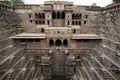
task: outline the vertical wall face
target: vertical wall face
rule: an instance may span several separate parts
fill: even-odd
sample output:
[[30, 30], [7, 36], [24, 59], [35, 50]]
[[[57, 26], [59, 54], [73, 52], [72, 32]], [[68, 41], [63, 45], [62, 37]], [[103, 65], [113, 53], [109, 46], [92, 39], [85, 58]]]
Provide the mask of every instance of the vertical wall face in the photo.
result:
[[[21, 24], [23, 28], [24, 26], [24, 30], [27, 32], [35, 32], [35, 30], [36, 26], [41, 25], [41, 26], [43, 25], [47, 25], [51, 27], [62, 27], [69, 26], [71, 25], [76, 26], [76, 25], [81, 27], [81, 33], [94, 33], [94, 28], [93, 24], [96, 25], [95, 19], [97, 18], [93, 15], [98, 13], [97, 12], [97, 11], [92, 10], [88, 11], [87, 8], [88, 7], [82, 6], [78, 6], [71, 4], [73, 3], [65, 2], [59, 2], [61, 1], [56, 2], [52, 1], [54, 2], [46, 2], [45, 4], [39, 5], [33, 5], [27, 6], [26, 4], [26, 9], [22, 6], [17, 6], [16, 5], [15, 10], [19, 15], [22, 21]], [[99, 14], [99, 11], [98, 12]]]
[[[87, 11], [86, 7], [82, 6], [75, 6], [71, 3], [63, 2], [54, 2], [56, 1], [51, 2], [47, 1], [44, 5], [38, 5], [26, 6], [29, 8], [21, 10], [23, 9], [17, 11], [22, 13], [17, 14], [13, 12], [7, 11], [5, 10], [6, 8], [1, 9], [3, 7], [0, 7], [0, 76], [0, 80], [5, 79], [5, 80], [12, 79], [10, 80], [19, 79], [25, 80], [36, 79], [43, 79], [43, 74], [45, 78], [46, 79], [50, 79], [52, 75], [64, 75], [67, 77], [71, 77], [75, 80], [81, 79], [90, 80], [119, 80], [120, 76], [120, 35], [119, 37], [120, 31], [120, 26], [119, 28], [120, 22], [120, 8], [119, 6], [110, 10], [104, 11], [100, 13], [96, 11]], [[35, 29], [37, 25], [41, 27], [40, 30], [38, 27], [38, 34], [41, 33], [48, 33], [47, 38], [43, 39], [38, 39], [16, 40], [15, 43], [12, 43], [10, 36], [11, 37], [20, 33], [24, 31], [21, 29], [21, 25], [25, 32], [31, 32], [35, 33]], [[101, 35], [103, 38], [102, 42], [98, 40], [89, 40], [85, 39], [81, 40], [71, 39], [71, 34], [90, 33], [94, 33], [94, 28], [97, 34]], [[70, 29], [69, 30], [71, 24], [75, 26]], [[44, 28], [47, 26], [46, 25], [51, 27], [48, 28]], [[63, 51], [62, 52], [61, 47], [63, 47]], [[64, 27], [69, 26], [69, 28]], [[77, 27], [74, 25], [78, 25]], [[97, 14], [97, 16], [94, 15]]]
[[[119, 27], [120, 23], [119, 24], [120, 20], [120, 10], [119, 12], [120, 6], [115, 7], [112, 9], [109, 5], [110, 9], [107, 9], [103, 11], [97, 16], [97, 20], [96, 33], [104, 37], [103, 38], [103, 39], [101, 44], [96, 46], [95, 46], [94, 50], [96, 53], [97, 54], [98, 54], [96, 58], [101, 63], [101, 67], [103, 67], [105, 68], [101, 70], [100, 68], [98, 71], [100, 75], [101, 73], [101, 77], [111, 79], [109, 78], [113, 79], [117, 79], [116, 80], [120, 78], [120, 64], [119, 66], [120, 62], [120, 35], [119, 37], [120, 31], [120, 25]], [[105, 75], [106, 73], [106, 77]], [[94, 55], [95, 57], [95, 54]], [[100, 72], [101, 71], [103, 72]]]
[[[21, 68], [24, 64], [26, 59], [24, 59], [23, 56], [23, 49], [21, 47], [14, 43], [12, 43], [11, 37], [20, 33], [23, 32], [23, 29], [22, 29], [20, 24], [19, 24], [21, 20], [20, 19], [17, 14], [13, 12], [8, 9], [7, 8], [6, 10], [7, 6], [1, 5], [0, 6], [0, 74], [1, 74], [0, 77], [1, 80], [5, 79], [9, 79], [11, 77], [12, 80], [13, 78], [13, 77], [17, 75], [21, 69], [17, 70], [12, 70], [18, 68], [18, 67]], [[23, 60], [23, 64], [21, 64], [22, 60]], [[21, 56], [23, 59], [21, 59], [20, 61]], [[5, 8], [3, 10], [3, 7]], [[12, 10], [11, 7], [10, 9]], [[2, 6], [3, 6], [2, 8], [1, 6]], [[19, 67], [18, 65], [19, 63]]]

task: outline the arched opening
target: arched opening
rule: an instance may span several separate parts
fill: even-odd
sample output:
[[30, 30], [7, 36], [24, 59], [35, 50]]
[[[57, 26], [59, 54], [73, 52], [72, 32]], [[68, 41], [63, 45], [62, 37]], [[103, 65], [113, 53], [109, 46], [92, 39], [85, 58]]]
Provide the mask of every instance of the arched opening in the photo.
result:
[[45, 19], [45, 15], [46, 14], [42, 13], [42, 18]]
[[62, 12], [62, 19], [65, 19], [65, 14], [66, 13]]
[[66, 47], [68, 47], [68, 40], [65, 39], [63, 42], [63, 46]]
[[76, 14], [76, 19], [78, 19], [78, 14]]
[[72, 25], [74, 25], [74, 21], [72, 21]]
[[81, 19], [81, 14], [79, 14], [79, 19]]
[[86, 24], [86, 21], [84, 21], [84, 24]]
[[70, 25], [70, 22], [68, 20], [67, 25]]
[[57, 12], [57, 19], [60, 19], [60, 12]]
[[49, 47], [53, 47], [54, 46], [54, 42], [51, 38], [51, 40], [49, 40]]
[[73, 12], [72, 17], [73, 20], [75, 15], [75, 14]]
[[38, 16], [36, 12], [35, 15], [36, 20]]
[[47, 22], [48, 26], [50, 22], [48, 20]]
[[39, 24], [41, 24], [41, 21], [39, 21]]
[[73, 33], [76, 33], [76, 30], [74, 28]]
[[29, 18], [33, 17], [32, 16], [32, 14], [29, 14]]
[[56, 39], [55, 46], [59, 47], [62, 46], [62, 41], [58, 39], [57, 41]]
[[42, 21], [42, 24], [45, 24], [45, 21]]
[[75, 24], [77, 25], [78, 21], [77, 23], [77, 20]]
[[41, 32], [44, 33], [44, 28], [41, 28]]
[[76, 19], [76, 14], [74, 14], [74, 19]]
[[85, 18], [88, 18], [88, 15], [85, 15]]
[[52, 19], [56, 19], [56, 13], [54, 12], [52, 12]]
[[79, 25], [81, 25], [81, 21], [79, 21]]
[[38, 24], [38, 21], [36, 19], [35, 24]]
[[41, 14], [39, 12], [39, 19], [41, 19]]

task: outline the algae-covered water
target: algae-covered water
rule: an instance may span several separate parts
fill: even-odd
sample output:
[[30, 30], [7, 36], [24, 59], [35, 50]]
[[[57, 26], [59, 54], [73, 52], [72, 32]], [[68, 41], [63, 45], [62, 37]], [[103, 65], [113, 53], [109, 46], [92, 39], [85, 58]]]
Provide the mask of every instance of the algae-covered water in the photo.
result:
[[52, 79], [47, 79], [50, 80], [69, 80], [71, 79], [66, 79], [65, 76], [53, 76]]

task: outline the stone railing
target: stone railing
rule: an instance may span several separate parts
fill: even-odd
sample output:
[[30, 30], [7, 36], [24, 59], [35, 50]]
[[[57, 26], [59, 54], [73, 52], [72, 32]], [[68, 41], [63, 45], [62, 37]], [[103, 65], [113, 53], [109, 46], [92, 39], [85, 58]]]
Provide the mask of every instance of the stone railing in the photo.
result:
[[73, 11], [73, 7], [71, 6], [65, 6], [65, 11]]

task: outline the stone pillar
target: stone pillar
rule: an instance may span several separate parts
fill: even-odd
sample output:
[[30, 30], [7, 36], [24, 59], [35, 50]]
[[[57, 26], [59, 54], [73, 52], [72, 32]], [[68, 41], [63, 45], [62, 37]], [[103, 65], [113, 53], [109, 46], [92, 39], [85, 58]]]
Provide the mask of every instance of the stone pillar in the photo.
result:
[[41, 64], [42, 70], [43, 75], [45, 79], [51, 79], [52, 77], [51, 65], [51, 61], [49, 56], [43, 56], [41, 60], [42, 60]]
[[69, 78], [74, 75], [75, 71], [75, 56], [69, 55], [66, 60], [65, 65], [65, 77], [68, 78]]

